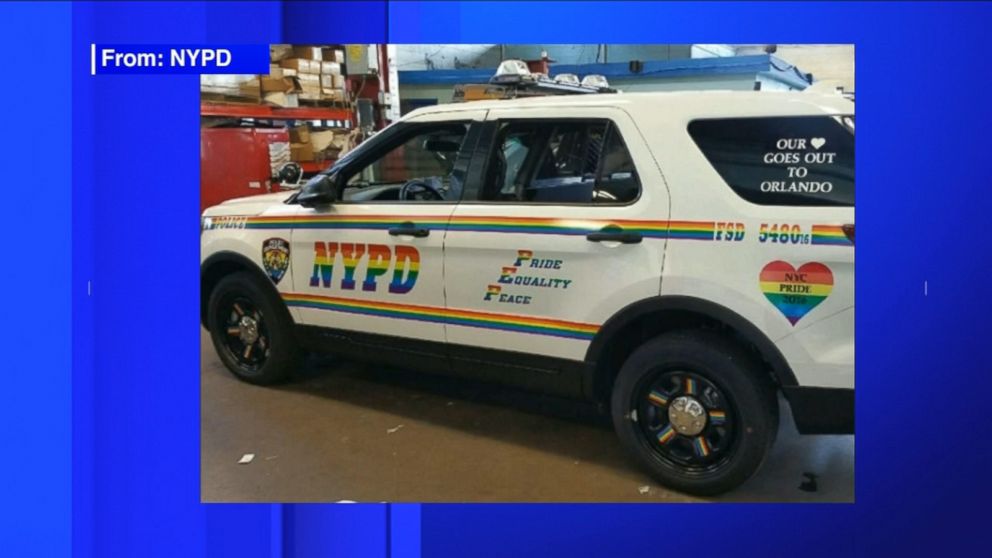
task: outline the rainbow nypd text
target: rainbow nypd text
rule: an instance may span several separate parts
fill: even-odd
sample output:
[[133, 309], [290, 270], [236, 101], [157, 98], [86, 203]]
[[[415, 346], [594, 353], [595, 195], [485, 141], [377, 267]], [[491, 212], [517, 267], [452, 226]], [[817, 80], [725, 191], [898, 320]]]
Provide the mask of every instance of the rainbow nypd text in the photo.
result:
[[458, 326], [499, 330], [583, 340], [591, 340], [599, 330], [599, 325], [529, 316], [515, 315], [428, 306], [391, 303], [378, 301], [313, 295], [301, 293], [281, 293], [288, 306], [388, 318], [412, 320]]
[[374, 293], [377, 289], [377, 278], [387, 273], [392, 266], [392, 280], [388, 286], [388, 292], [395, 294], [405, 294], [412, 290], [416, 283], [419, 273], [420, 255], [417, 249], [411, 246], [399, 245], [392, 247], [386, 245], [349, 243], [323, 242], [314, 242], [313, 271], [309, 281], [310, 287], [332, 288], [333, 271], [339, 253], [343, 269], [341, 275], [340, 288], [346, 290], [355, 290], [356, 284], [355, 271], [363, 257], [367, 254], [368, 260], [364, 280], [361, 284], [361, 290]]

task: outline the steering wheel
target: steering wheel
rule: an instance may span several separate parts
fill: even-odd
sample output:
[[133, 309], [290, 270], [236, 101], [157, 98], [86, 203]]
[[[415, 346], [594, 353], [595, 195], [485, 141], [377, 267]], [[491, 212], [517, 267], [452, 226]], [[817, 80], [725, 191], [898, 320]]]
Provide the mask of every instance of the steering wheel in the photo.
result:
[[399, 191], [398, 196], [399, 200], [408, 200], [412, 199], [444, 201], [445, 198], [441, 192], [428, 182], [418, 179], [414, 179], [405, 183]]

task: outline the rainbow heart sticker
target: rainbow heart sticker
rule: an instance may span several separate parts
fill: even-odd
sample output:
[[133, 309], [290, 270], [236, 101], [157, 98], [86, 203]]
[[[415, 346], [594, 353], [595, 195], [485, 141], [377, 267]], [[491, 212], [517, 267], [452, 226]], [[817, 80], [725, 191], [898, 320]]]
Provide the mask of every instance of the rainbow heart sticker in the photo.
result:
[[833, 275], [829, 268], [819, 262], [811, 262], [804, 264], [797, 269], [787, 262], [778, 260], [767, 264], [762, 270], [759, 277], [760, 287], [766, 297], [789, 321], [793, 325], [829, 296], [833, 287]]

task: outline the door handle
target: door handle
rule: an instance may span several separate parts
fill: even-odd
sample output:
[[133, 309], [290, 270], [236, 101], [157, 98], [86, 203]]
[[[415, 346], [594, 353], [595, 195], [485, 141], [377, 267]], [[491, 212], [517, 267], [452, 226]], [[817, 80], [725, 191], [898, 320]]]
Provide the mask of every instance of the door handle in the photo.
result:
[[588, 233], [586, 236], [587, 240], [593, 242], [618, 242], [624, 244], [632, 244], [641, 243], [643, 239], [642, 233], [624, 231], [618, 227], [606, 227], [599, 231]]
[[394, 236], [411, 236], [419, 238], [426, 237], [430, 234], [430, 229], [417, 227], [413, 222], [403, 222], [398, 226], [389, 228], [388, 231], [389, 235]]

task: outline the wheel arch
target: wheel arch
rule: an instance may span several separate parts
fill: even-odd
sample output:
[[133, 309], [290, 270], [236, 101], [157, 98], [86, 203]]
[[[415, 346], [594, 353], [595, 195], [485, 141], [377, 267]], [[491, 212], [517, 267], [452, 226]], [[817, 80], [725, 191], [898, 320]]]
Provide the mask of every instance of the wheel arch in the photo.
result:
[[795, 375], [782, 353], [760, 329], [741, 315], [721, 305], [695, 297], [672, 295], [650, 298], [632, 303], [618, 312], [607, 321], [595, 336], [586, 353], [586, 376], [583, 385], [586, 396], [593, 400], [601, 402], [609, 401], [610, 390], [619, 368], [633, 350], [646, 340], [669, 331], [692, 329], [716, 329], [753, 351], [765, 365], [776, 388], [798, 385]]
[[[282, 298], [270, 279], [262, 269], [254, 261], [240, 253], [229, 251], [220, 251], [210, 256], [201, 264], [200, 313], [201, 324], [207, 328], [207, 313], [210, 294], [222, 278], [232, 273], [243, 271], [251, 273], [259, 285], [268, 290], [282, 303]], [[283, 302], [283, 307], [288, 311]]]

